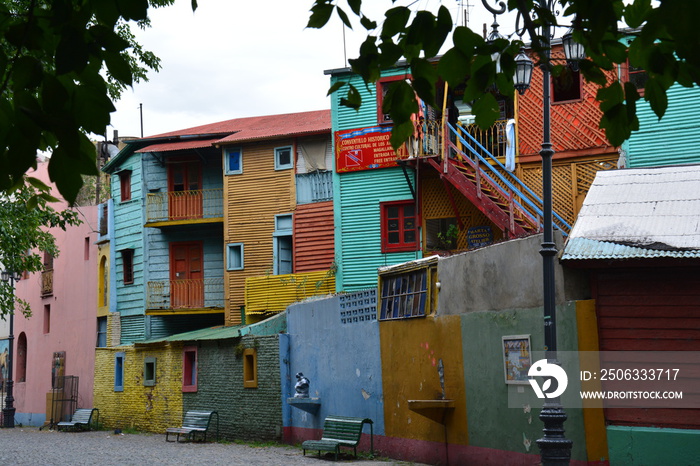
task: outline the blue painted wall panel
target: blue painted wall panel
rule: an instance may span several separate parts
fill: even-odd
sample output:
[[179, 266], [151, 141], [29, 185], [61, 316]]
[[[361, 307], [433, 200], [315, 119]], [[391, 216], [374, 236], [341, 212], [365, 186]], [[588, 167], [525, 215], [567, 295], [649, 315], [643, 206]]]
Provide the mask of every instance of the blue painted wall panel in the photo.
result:
[[700, 111], [700, 87], [686, 88], [679, 85], [673, 85], [668, 92], [668, 108], [662, 120], [659, 120], [646, 101], [640, 101], [637, 106], [640, 129], [632, 134], [626, 146], [628, 167], [644, 167], [700, 163], [700, 124], [696, 118]]
[[[311, 414], [296, 408], [289, 408], [285, 398], [283, 402], [283, 421], [285, 426], [319, 429], [323, 427], [323, 421], [327, 415], [339, 415], [371, 418], [374, 422], [374, 434], [384, 435], [384, 412], [382, 386], [381, 357], [379, 350], [379, 323], [374, 319], [348, 323], [341, 323], [341, 298], [345, 302], [351, 301], [356, 294], [291, 305], [287, 311], [288, 347], [280, 349], [283, 395], [294, 396], [295, 373], [302, 372], [310, 381], [310, 398], [320, 398], [321, 404], [317, 413]], [[286, 357], [290, 364], [284, 364], [284, 353]]]

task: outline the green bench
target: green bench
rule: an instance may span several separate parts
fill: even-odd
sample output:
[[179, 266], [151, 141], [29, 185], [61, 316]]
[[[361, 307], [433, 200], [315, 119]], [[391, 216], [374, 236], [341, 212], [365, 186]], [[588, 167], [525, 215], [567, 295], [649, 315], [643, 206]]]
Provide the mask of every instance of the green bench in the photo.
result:
[[327, 416], [325, 421], [321, 440], [307, 440], [302, 443], [303, 455], [305, 456], [306, 450], [317, 451], [320, 457], [321, 451], [325, 451], [334, 452], [336, 462], [340, 451], [340, 447], [344, 447], [353, 448], [355, 457], [357, 457], [357, 446], [360, 440], [364, 424], [370, 424], [371, 454], [373, 457], [373, 421], [368, 418], [364, 418], [337, 416]]
[[84, 408], [80, 409], [77, 409], [71, 417], [71, 421], [63, 421], [56, 424], [58, 430], [73, 430], [77, 431], [86, 430], [90, 430], [93, 424], [97, 425], [99, 422], [99, 410], [96, 408]]
[[196, 436], [199, 435], [203, 437], [202, 440], [206, 442], [207, 433], [209, 430], [213, 416], [216, 415], [216, 439], [218, 442], [218, 413], [215, 411], [187, 411], [183, 419], [181, 427], [174, 427], [166, 428], [166, 441], [169, 441], [169, 435], [176, 435], [176, 442], [180, 442], [181, 435], [186, 439], [192, 441], [196, 440]]

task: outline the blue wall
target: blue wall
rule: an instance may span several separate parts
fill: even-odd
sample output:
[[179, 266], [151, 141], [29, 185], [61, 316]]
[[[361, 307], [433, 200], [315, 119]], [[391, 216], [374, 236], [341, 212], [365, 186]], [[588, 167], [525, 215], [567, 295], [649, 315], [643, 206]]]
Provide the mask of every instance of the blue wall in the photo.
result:
[[[382, 378], [378, 323], [376, 319], [376, 290], [371, 290], [326, 299], [294, 304], [287, 309], [287, 338], [282, 338], [280, 353], [282, 373], [283, 417], [285, 427], [321, 429], [326, 415], [339, 415], [371, 418], [374, 422], [374, 435], [384, 435]], [[294, 395], [295, 375], [301, 371], [310, 381], [310, 398], [320, 398], [320, 409], [314, 414], [288, 406], [286, 398]]]

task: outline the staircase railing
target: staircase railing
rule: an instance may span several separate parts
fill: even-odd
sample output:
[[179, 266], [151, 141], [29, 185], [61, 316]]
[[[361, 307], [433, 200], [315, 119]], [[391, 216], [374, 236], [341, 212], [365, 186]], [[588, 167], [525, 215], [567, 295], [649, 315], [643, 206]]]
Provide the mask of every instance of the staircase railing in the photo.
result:
[[[447, 129], [463, 147], [468, 150], [471, 157], [463, 151], [455, 147], [458, 156], [468, 158], [479, 166], [484, 168], [482, 175], [494, 183], [502, 184], [511, 193], [515, 203], [521, 210], [536, 220], [540, 226], [543, 215], [543, 200], [516, 176], [507, 170], [501, 162], [471, 134], [462, 127], [456, 128], [447, 122]], [[553, 227], [561, 231], [567, 237], [572, 227], [557, 213], [553, 211]], [[494, 177], [501, 182], [495, 181]], [[488, 159], [483, 156], [488, 155]]]

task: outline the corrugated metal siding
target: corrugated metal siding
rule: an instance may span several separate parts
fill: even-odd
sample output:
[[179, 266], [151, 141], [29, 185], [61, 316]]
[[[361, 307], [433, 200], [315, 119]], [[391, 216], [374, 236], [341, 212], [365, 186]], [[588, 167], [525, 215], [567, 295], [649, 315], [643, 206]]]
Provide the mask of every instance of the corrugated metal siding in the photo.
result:
[[120, 344], [123, 345], [129, 344], [135, 341], [143, 340], [146, 338], [145, 317], [144, 315], [134, 315], [132, 316], [121, 316], [120, 320], [121, 328], [121, 339]]
[[229, 271], [225, 274], [226, 302], [226, 321], [230, 324], [240, 323], [240, 307], [244, 305], [244, 295], [245, 281], [246, 277], [265, 275], [273, 270], [273, 235], [275, 228], [275, 214], [293, 213], [295, 206], [295, 173], [294, 169], [284, 170], [274, 170], [274, 148], [293, 144], [293, 140], [279, 140], [279, 141], [242, 145], [243, 174], [225, 176], [224, 185], [224, 212], [225, 216], [224, 243], [244, 243], [244, 270], [236, 271]]
[[[621, 269], [601, 271], [596, 275], [596, 301], [601, 351], [700, 351], [700, 289], [697, 285], [700, 281], [700, 267], [681, 268], [660, 267], [656, 268]], [[700, 428], [700, 417], [696, 409], [654, 409], [610, 408], [605, 410], [606, 420], [609, 424], [638, 425], [678, 428]]]
[[250, 315], [282, 312], [291, 304], [315, 296], [332, 294], [335, 290], [335, 278], [331, 271], [319, 271], [298, 274], [270, 275], [245, 278], [245, 303], [246, 315]]
[[151, 325], [150, 339], [163, 338], [177, 334], [211, 327], [224, 324], [224, 314], [203, 314], [201, 315], [156, 316], [151, 316]]
[[[339, 260], [340, 268], [337, 278], [338, 291], [354, 291], [376, 286], [377, 282], [377, 268], [420, 258], [421, 251], [385, 254], [381, 253], [380, 202], [412, 199], [411, 193], [401, 168], [390, 168], [346, 173], [335, 179], [340, 180], [335, 199], [336, 209], [336, 231], [340, 232], [336, 245], [336, 256]], [[411, 181], [415, 187], [415, 177], [410, 173]]]
[[[360, 77], [355, 75], [341, 75], [331, 77], [331, 86], [339, 81], [348, 82], [356, 88], [362, 99], [362, 104], [359, 111], [340, 105], [340, 99], [346, 97], [348, 88], [346, 86], [335, 92], [331, 97], [331, 103], [333, 131], [340, 131], [350, 129], [374, 126], [378, 125], [377, 116], [377, 107], [376, 84], [370, 84], [368, 88]], [[396, 69], [383, 72], [381, 77], [395, 76], [407, 74], [407, 69]]]
[[700, 111], [700, 89], [696, 87], [689, 89], [676, 84], [668, 90], [668, 109], [660, 122], [646, 101], [639, 101], [637, 108], [637, 112], [640, 123], [640, 130], [633, 133], [629, 141], [627, 159], [629, 167], [642, 167], [696, 163], [700, 163], [700, 134], [697, 116]]
[[334, 260], [334, 236], [333, 201], [307, 204], [297, 206], [294, 216], [294, 269], [295, 273], [329, 269]]

